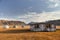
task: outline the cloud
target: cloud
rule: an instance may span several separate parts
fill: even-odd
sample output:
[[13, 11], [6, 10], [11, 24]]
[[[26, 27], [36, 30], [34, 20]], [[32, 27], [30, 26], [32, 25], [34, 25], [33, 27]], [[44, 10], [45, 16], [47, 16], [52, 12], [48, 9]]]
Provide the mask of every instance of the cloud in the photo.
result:
[[0, 18], [0, 20], [4, 20], [13, 21], [20, 21], [13, 18], [8, 18], [4, 17], [6, 18]]
[[56, 3], [60, 1], [60, 0], [50, 0], [48, 1]]
[[53, 20], [60, 19], [60, 11], [48, 12], [42, 11], [44, 12], [39, 13], [35, 12], [28, 12], [25, 14], [21, 15], [16, 18], [0, 18], [0, 20], [13, 20], [18, 21], [22, 21], [26, 23], [33, 22], [44, 22], [49, 20]]
[[32, 12], [28, 12], [28, 13], [18, 17], [19, 21], [21, 18], [21, 21], [23, 21], [27, 23], [32, 22], [30, 21], [35, 22], [44, 22], [49, 20], [53, 20], [60, 19], [60, 11], [57, 11], [53, 12], [44, 12], [40, 13]]
[[60, 0], [48, 0], [48, 4], [49, 4], [48, 8], [55, 8], [59, 6], [60, 4]]
[[47, 7], [50, 8], [54, 8], [59, 6], [59, 4], [57, 3], [55, 4], [51, 4]]

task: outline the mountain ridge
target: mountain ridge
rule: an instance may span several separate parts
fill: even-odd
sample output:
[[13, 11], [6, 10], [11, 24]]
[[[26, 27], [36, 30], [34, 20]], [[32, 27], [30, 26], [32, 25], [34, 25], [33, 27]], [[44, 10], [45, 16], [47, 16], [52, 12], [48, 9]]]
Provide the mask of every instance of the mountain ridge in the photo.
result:
[[25, 24], [25, 23], [21, 21], [17, 21], [9, 20], [0, 20], [0, 25], [8, 24], [9, 25], [18, 25]]

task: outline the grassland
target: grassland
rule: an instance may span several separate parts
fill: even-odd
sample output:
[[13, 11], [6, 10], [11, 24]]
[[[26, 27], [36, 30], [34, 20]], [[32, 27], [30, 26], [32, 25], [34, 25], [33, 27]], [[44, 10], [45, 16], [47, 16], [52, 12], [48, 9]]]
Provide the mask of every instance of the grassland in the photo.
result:
[[32, 32], [28, 30], [21, 30], [17, 29], [19, 30], [13, 29], [15, 30], [12, 30], [0, 31], [0, 40], [60, 40], [60, 30], [58, 30], [55, 32]]

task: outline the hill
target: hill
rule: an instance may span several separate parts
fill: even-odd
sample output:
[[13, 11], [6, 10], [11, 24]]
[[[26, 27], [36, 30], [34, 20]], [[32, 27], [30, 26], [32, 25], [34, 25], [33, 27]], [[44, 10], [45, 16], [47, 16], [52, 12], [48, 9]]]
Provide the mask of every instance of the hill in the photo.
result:
[[49, 20], [51, 21], [41, 22], [31, 22], [27, 24], [30, 24], [41, 23], [47, 23], [54, 24], [60, 26], [60, 20]]
[[51, 21], [47, 21], [47, 23], [55, 24], [56, 25], [60, 25], [60, 20], [49, 20]]
[[19, 25], [26, 24], [24, 22], [20, 21], [14, 21], [4, 20], [0, 20], [0, 25], [6, 24], [11, 25]]

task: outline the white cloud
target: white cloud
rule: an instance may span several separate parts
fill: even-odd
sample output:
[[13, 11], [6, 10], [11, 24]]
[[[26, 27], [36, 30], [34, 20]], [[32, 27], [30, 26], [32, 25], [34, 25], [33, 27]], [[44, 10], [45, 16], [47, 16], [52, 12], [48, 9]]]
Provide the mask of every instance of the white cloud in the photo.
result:
[[25, 14], [18, 16], [19, 17], [15, 19], [13, 18], [0, 18], [0, 20], [9, 20], [22, 21], [27, 23], [32, 22], [42, 22], [50, 20], [53, 20], [60, 19], [60, 11], [48, 12], [43, 11], [42, 13], [32, 12], [28, 12]]
[[51, 4], [47, 7], [50, 8], [54, 8], [59, 6], [59, 4], [57, 3], [55, 4]]
[[48, 4], [49, 4], [48, 8], [54, 8], [60, 6], [60, 0], [48, 0]]
[[[48, 21], [48, 20], [56, 20], [56, 19], [60, 19], [60, 11], [55, 11], [55, 12], [42, 12], [42, 13], [36, 13], [36, 12], [28, 12], [27, 14], [23, 15], [22, 16], [19, 16], [19, 18], [18, 18], [20, 20], [21, 19], [21, 21], [23, 20], [25, 22], [27, 23], [33, 21], [33, 22], [44, 22], [44, 21]], [[21, 19], [22, 18], [22, 19]]]
[[48, 1], [56, 3], [60, 1], [60, 0], [50, 0]]
[[15, 19], [13, 18], [0, 18], [0, 20], [9, 20], [22, 21], [27, 23], [32, 22], [42, 22], [50, 20], [53, 20], [60, 19], [60, 11], [48, 12], [43, 11], [42, 13], [32, 12], [28, 12], [25, 14], [18, 16], [19, 17]]
[[15, 21], [19, 21], [13, 18], [0, 18], [0, 20], [5, 20], [12, 21], [10, 20]]
[[55, 6], [56, 7], [60, 5], [56, 3]]

